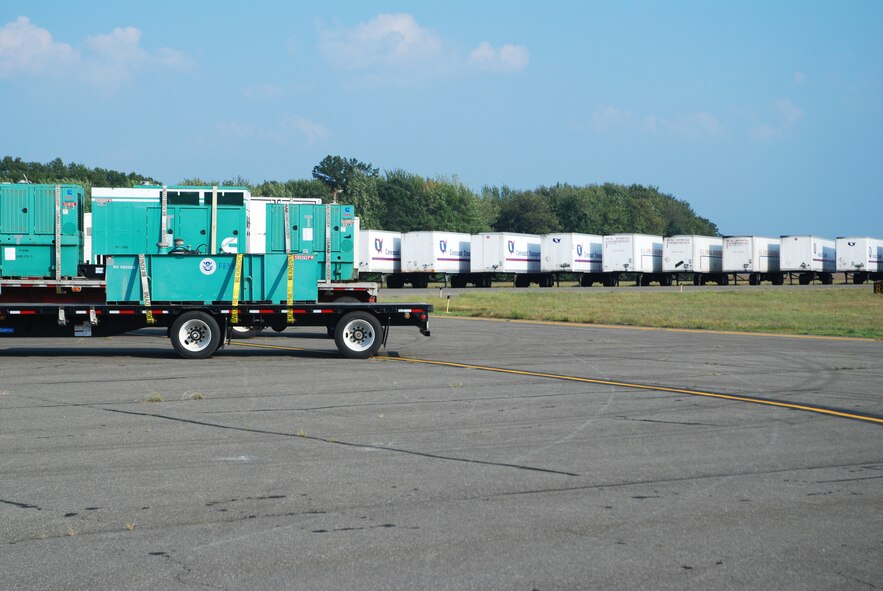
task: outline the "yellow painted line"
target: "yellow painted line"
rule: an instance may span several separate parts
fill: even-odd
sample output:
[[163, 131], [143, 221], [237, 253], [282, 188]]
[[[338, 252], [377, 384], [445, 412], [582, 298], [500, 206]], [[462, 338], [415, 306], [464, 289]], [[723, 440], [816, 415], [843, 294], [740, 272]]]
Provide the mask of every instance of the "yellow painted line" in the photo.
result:
[[461, 320], [527, 324], [538, 325], [611, 329], [642, 331], [659, 331], [685, 333], [741, 336], [756, 337], [769, 337], [795, 339], [824, 340], [862, 342], [872, 342], [881, 343], [883, 340], [863, 337], [845, 337], [818, 335], [805, 335], [759, 332], [728, 331], [724, 330], [698, 329], [663, 327], [652, 327], [587, 323], [583, 322], [572, 322], [514, 319], [489, 318], [458, 316], [444, 316], [436, 315], [431, 318], [437, 319], [441, 318], [457, 320]]
[[[495, 367], [444, 361], [404, 357], [377, 356], [373, 359], [389, 361], [401, 361], [417, 364], [424, 364], [508, 374], [610, 386], [689, 395], [756, 404], [802, 411], [856, 420], [883, 425], [883, 418], [816, 406], [772, 400], [757, 397], [743, 396], [660, 386], [574, 376]], [[285, 346], [236, 342], [240, 346], [295, 351], [309, 351], [309, 349]]]
[[575, 376], [485, 366], [452, 362], [388, 356], [377, 356], [378, 359], [435, 365], [542, 378], [629, 388], [674, 393], [750, 403], [810, 412], [827, 415], [864, 421], [883, 425], [883, 418], [808, 405], [766, 399], [756, 397], [725, 394], [703, 391], [598, 379]]

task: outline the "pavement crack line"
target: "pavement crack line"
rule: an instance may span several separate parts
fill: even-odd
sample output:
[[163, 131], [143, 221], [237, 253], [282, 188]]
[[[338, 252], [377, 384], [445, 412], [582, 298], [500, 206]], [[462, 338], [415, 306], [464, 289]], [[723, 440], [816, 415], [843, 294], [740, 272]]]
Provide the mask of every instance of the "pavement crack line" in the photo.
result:
[[471, 464], [510, 468], [521, 470], [567, 476], [580, 476], [576, 473], [533, 466], [511, 463], [472, 459], [397, 448], [343, 441], [303, 434], [298, 434], [260, 429], [248, 428], [158, 414], [123, 410], [96, 406], [90, 408], [116, 413], [154, 418], [179, 422], [215, 428], [226, 429], [247, 433], [279, 436], [298, 439], [303, 439], [318, 442], [355, 448], [397, 453], [432, 459], [451, 461]]
[[39, 511], [42, 509], [35, 505], [2, 499], [0, 499], [0, 503], [5, 504], [24, 509], [35, 509]]

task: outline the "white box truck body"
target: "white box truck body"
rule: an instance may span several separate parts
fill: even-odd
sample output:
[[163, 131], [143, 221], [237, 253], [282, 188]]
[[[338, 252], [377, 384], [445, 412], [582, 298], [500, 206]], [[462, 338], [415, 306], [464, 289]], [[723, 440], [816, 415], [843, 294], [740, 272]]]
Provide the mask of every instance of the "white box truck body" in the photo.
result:
[[539, 235], [535, 235], [512, 233], [484, 233], [471, 236], [471, 256], [470, 269], [471, 273], [505, 273], [512, 274], [540, 272], [541, 264], [541, 239]]
[[372, 230], [360, 230], [359, 235], [359, 273], [379, 273], [384, 274], [399, 273], [401, 269], [401, 245], [402, 233], [390, 231]]
[[468, 273], [470, 269], [471, 235], [463, 233], [458, 233], [435, 231], [416, 231], [403, 234], [401, 240], [401, 273], [422, 273], [445, 274]]
[[687, 272], [709, 274], [722, 272], [723, 238], [697, 235], [678, 235], [665, 238], [663, 248], [663, 272]]
[[596, 273], [602, 271], [602, 260], [603, 236], [577, 233], [553, 233], [541, 236], [541, 272], [550, 272]]
[[834, 272], [836, 268], [836, 257], [835, 253], [836, 245], [835, 240], [809, 235], [801, 235], [797, 236], [782, 236], [780, 240], [780, 270], [788, 272], [807, 272], [830, 273]]
[[603, 237], [602, 260], [602, 271], [610, 272], [662, 273], [663, 241], [661, 236], [638, 234], [616, 234]]
[[869, 237], [838, 237], [836, 241], [836, 255], [837, 259], [836, 270], [840, 272], [857, 272], [878, 273], [883, 272], [883, 240]]
[[776, 238], [753, 236], [731, 236], [723, 238], [723, 253], [722, 264], [724, 272], [733, 273], [767, 273], [779, 271], [779, 261], [780, 241]]

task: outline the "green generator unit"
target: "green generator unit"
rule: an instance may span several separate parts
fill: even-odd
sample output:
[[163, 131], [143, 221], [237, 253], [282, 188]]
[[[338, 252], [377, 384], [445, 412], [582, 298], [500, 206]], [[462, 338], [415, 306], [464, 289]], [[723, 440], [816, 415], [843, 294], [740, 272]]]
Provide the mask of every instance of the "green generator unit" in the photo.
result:
[[[353, 280], [354, 270], [355, 212], [353, 205], [327, 204], [270, 203], [266, 205], [266, 223], [267, 227], [266, 248], [267, 253], [297, 253], [310, 254], [315, 257], [319, 271], [319, 280], [338, 281]], [[286, 214], [288, 222], [286, 232]]]
[[[233, 301], [237, 256], [242, 256], [240, 271], [238, 301], [244, 304], [286, 304], [288, 299], [288, 256], [281, 254], [246, 254], [242, 255], [222, 254], [214, 255], [166, 254], [162, 255], [144, 255], [144, 273], [142, 277], [139, 255], [114, 255], [106, 257], [106, 298], [109, 303], [132, 303], [145, 304], [143, 285], [148, 286], [151, 303], [194, 303], [207, 304], [228, 303]], [[310, 255], [293, 255], [292, 268], [292, 301], [316, 303], [318, 296], [317, 265]]]
[[247, 209], [251, 194], [243, 187], [175, 186], [139, 186], [132, 188], [92, 188], [92, 251], [95, 262], [106, 255], [133, 254], [161, 254], [172, 251], [206, 254], [219, 253], [244, 253], [247, 249]]
[[79, 263], [83, 262], [84, 250], [83, 224], [85, 201], [85, 190], [78, 185], [19, 184], [0, 184], [0, 277], [11, 278], [34, 277], [56, 279], [76, 277]]

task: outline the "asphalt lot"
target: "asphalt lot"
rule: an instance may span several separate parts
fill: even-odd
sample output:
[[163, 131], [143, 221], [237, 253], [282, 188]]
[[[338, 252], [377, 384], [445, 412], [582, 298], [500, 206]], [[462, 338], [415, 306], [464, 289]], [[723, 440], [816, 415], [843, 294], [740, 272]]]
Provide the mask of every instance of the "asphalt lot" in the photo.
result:
[[435, 316], [430, 339], [411, 329], [393, 329], [387, 348], [393, 359], [343, 360], [320, 334], [294, 330], [234, 345], [204, 362], [178, 359], [159, 331], [95, 340], [0, 340], [0, 589], [433, 589], [740, 588], [867, 589], [883, 585], [883, 424], [811, 412], [672, 392], [413, 362], [411, 358], [773, 399], [883, 417], [883, 342], [599, 328], [442, 318]]

